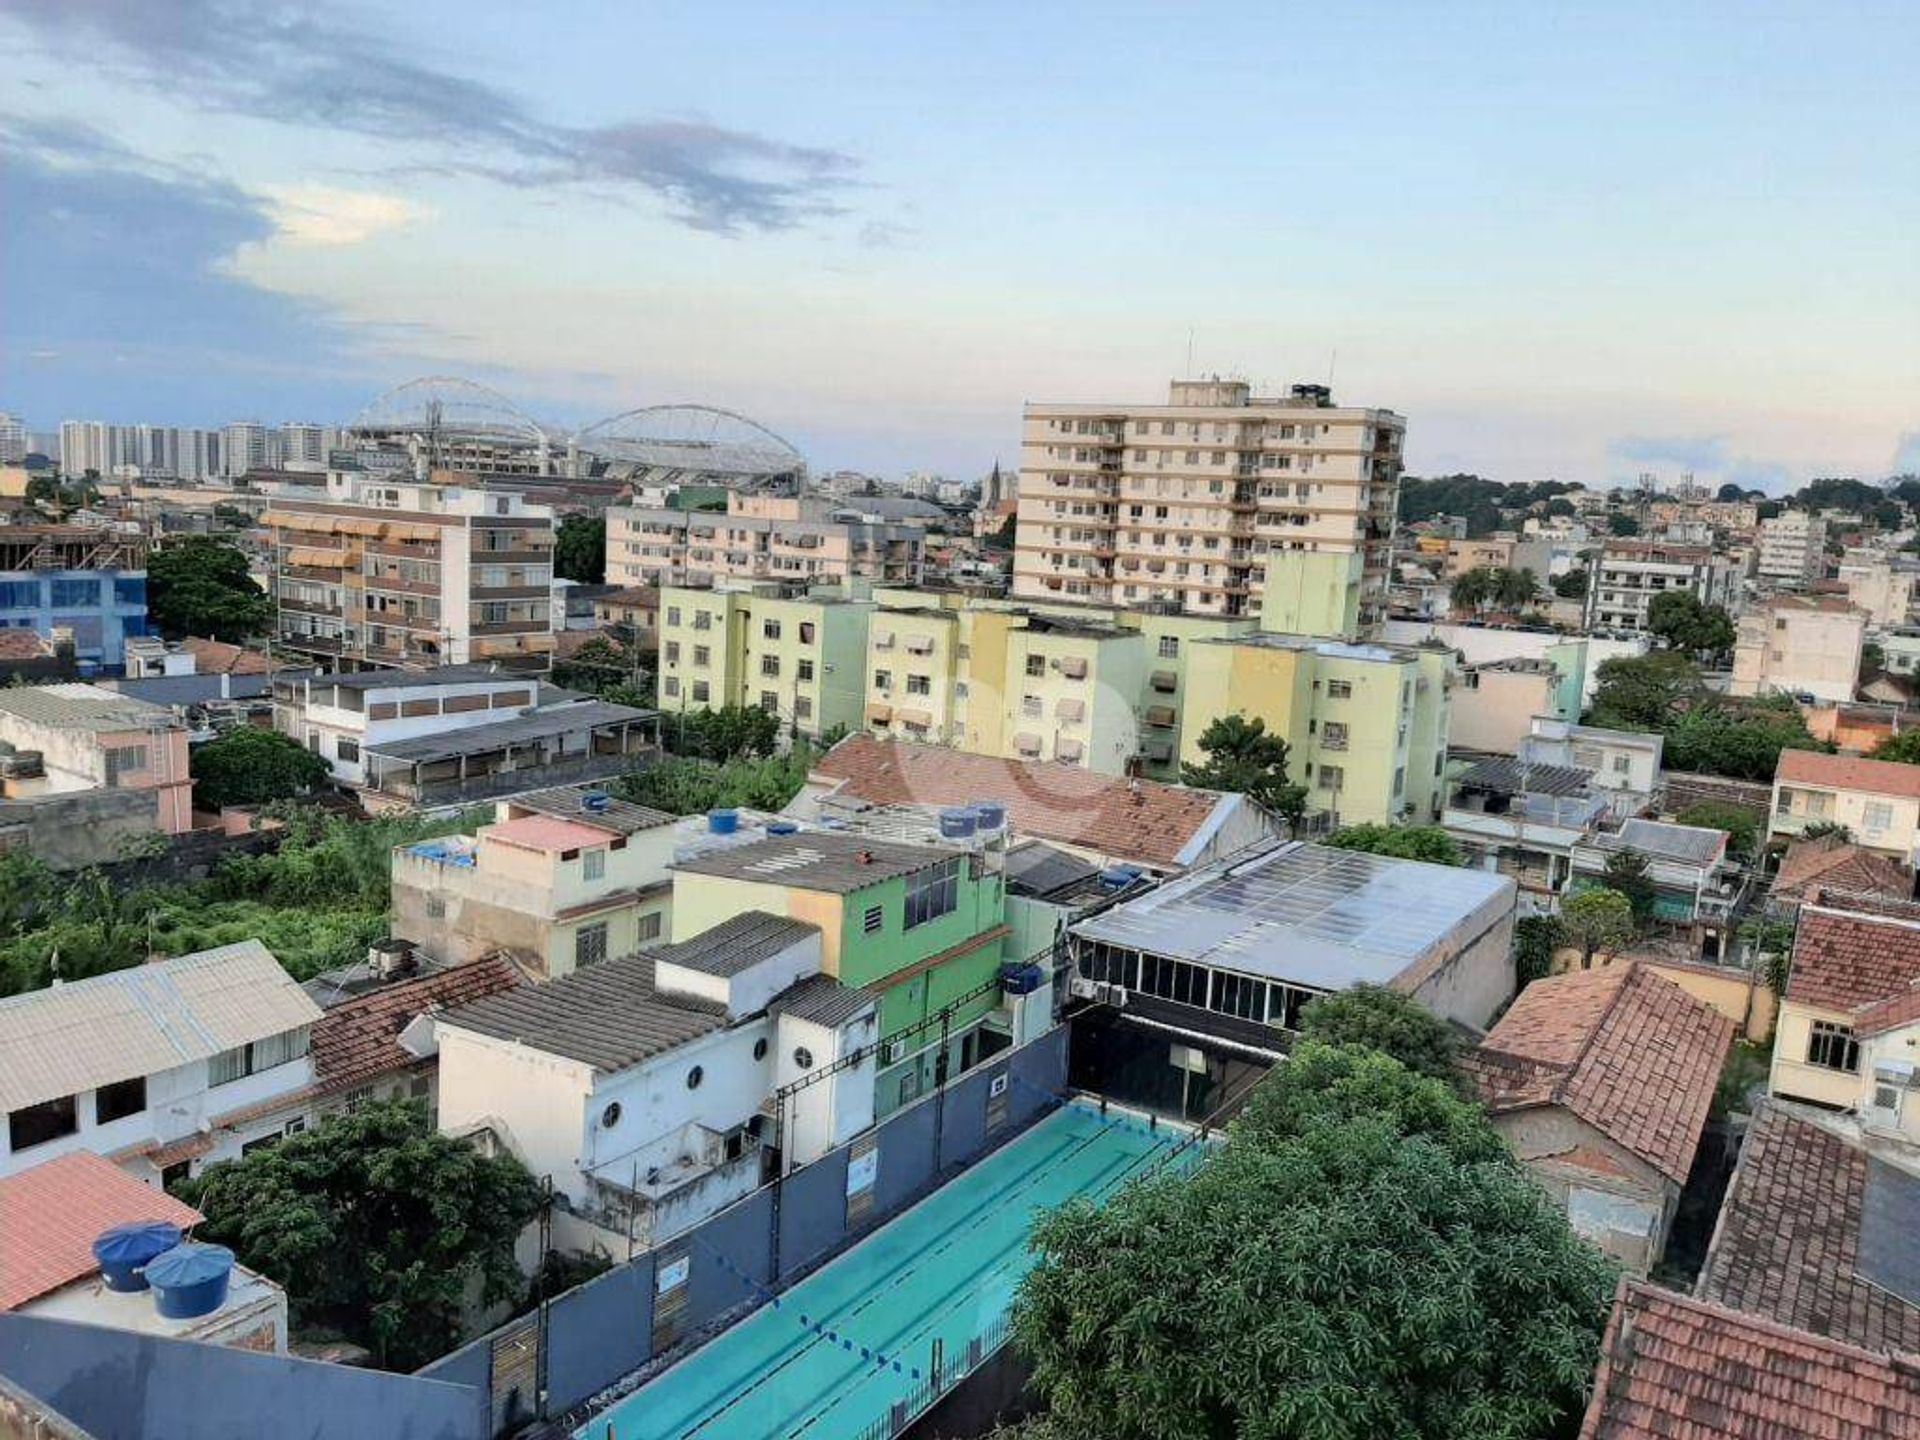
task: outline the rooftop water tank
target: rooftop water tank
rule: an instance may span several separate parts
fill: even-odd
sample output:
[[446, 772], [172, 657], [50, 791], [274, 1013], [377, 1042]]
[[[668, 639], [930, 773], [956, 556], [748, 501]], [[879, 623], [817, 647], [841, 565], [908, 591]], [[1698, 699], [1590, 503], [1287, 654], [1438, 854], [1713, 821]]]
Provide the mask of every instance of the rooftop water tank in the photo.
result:
[[234, 1262], [233, 1253], [225, 1247], [186, 1241], [154, 1258], [146, 1265], [145, 1278], [155, 1293], [156, 1311], [169, 1319], [189, 1319], [213, 1313], [224, 1303]]
[[800, 828], [796, 823], [790, 820], [775, 820], [769, 822], [765, 828], [768, 836], [782, 836], [796, 834]]
[[1142, 873], [1139, 867], [1123, 864], [1105, 868], [1098, 874], [1101, 886], [1112, 889], [1123, 889], [1135, 882]]
[[717, 808], [709, 812], [708, 821], [710, 833], [721, 835], [730, 835], [737, 832], [739, 823], [739, 814], [737, 809], [729, 808]]
[[961, 807], [941, 809], [939, 816], [939, 833], [945, 839], [968, 839], [974, 835], [978, 827], [978, 817], [972, 809]]
[[977, 819], [978, 829], [983, 832], [994, 832], [1000, 830], [1005, 822], [1005, 807], [998, 802], [990, 801], [977, 801], [971, 807]]
[[594, 814], [605, 814], [610, 808], [611, 796], [603, 791], [591, 790], [582, 794], [581, 805], [584, 812]]
[[115, 1291], [139, 1291], [149, 1287], [143, 1271], [150, 1261], [180, 1244], [182, 1231], [174, 1224], [158, 1221], [141, 1221], [115, 1226], [102, 1232], [92, 1243], [92, 1250], [108, 1288]]

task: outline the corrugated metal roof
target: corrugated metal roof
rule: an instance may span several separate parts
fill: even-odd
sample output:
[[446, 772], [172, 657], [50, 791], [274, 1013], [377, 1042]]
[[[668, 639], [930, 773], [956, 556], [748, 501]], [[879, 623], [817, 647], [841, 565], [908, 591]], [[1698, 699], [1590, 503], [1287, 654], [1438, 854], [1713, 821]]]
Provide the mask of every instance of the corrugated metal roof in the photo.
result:
[[9, 1111], [201, 1060], [247, 1043], [314, 1023], [323, 1013], [259, 940], [250, 940], [0, 1000], [0, 1111]]
[[1503, 757], [1483, 760], [1458, 777], [1457, 784], [1460, 788], [1487, 790], [1495, 793], [1513, 795], [1523, 794], [1547, 796], [1575, 795], [1586, 789], [1592, 779], [1592, 772], [1583, 769], [1527, 762]]
[[959, 849], [929, 845], [895, 843], [830, 831], [811, 831], [791, 837], [775, 837], [675, 862], [676, 870], [814, 891], [849, 893], [941, 863], [962, 853]]
[[1727, 842], [1727, 832], [1715, 828], [1690, 826], [1633, 818], [1626, 820], [1618, 832], [1594, 834], [1589, 843], [1598, 849], [1610, 851], [1630, 850], [1652, 857], [1700, 865], [1711, 863], [1721, 855]]
[[582, 703], [561, 705], [496, 723], [451, 730], [414, 738], [367, 745], [365, 753], [404, 763], [426, 763], [489, 751], [511, 743], [522, 743], [624, 721], [637, 721], [655, 717], [660, 713], [596, 700]]
[[683, 942], [649, 947], [648, 953], [662, 961], [721, 978], [736, 975], [794, 945], [821, 933], [816, 925], [757, 910], [740, 913]]
[[[572, 820], [618, 834], [627, 835], [675, 824], [678, 817], [634, 803], [612, 798], [604, 786], [588, 783], [537, 790], [514, 796], [508, 803], [515, 810], [527, 810]], [[605, 809], [590, 811], [584, 808], [585, 796], [596, 793], [608, 798]]]
[[836, 1028], [874, 1008], [878, 1001], [867, 991], [847, 986], [830, 976], [816, 975], [802, 980], [777, 997], [769, 1007], [771, 1013], [788, 1015], [822, 1025]]
[[95, 685], [83, 683], [66, 683], [40, 686], [0, 688], [0, 711], [26, 721], [54, 728], [92, 731], [120, 729], [140, 729], [177, 724], [171, 711]]

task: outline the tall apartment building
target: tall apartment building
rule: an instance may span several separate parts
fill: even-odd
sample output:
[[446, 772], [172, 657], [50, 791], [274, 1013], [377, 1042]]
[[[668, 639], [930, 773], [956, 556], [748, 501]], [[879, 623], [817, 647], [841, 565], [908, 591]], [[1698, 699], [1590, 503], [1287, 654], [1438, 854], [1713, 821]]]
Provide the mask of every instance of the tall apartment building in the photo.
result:
[[1743, 615], [1739, 622], [1729, 694], [1740, 696], [1776, 694], [1809, 695], [1820, 701], [1844, 703], [1853, 701], [1858, 682], [1868, 615], [1839, 596], [1779, 596]]
[[1759, 579], [1777, 586], [1796, 588], [1810, 584], [1825, 574], [1826, 520], [1821, 516], [1800, 511], [1790, 511], [1760, 522], [1756, 572]]
[[281, 464], [289, 470], [315, 472], [325, 469], [334, 433], [329, 427], [303, 422], [290, 422], [281, 426], [279, 443]]
[[1645, 632], [1648, 608], [1656, 596], [1671, 590], [1689, 590], [1703, 603], [1731, 608], [1737, 599], [1738, 564], [1705, 546], [1688, 546], [1643, 539], [1609, 539], [1591, 569], [1585, 621], [1589, 630]]
[[547, 668], [553, 647], [551, 604], [554, 517], [551, 507], [530, 504], [518, 493], [477, 489], [455, 483], [382, 480], [354, 470], [329, 473], [324, 500], [281, 499], [262, 518], [272, 537], [278, 639], [285, 647], [312, 655], [332, 668], [421, 667], [495, 660], [515, 668]]
[[1404, 418], [1389, 410], [1336, 407], [1326, 386], [1298, 385], [1285, 397], [1255, 397], [1243, 381], [1175, 380], [1165, 406], [1028, 404], [1024, 413], [1013, 595], [1123, 606], [1155, 604], [1195, 614], [1260, 617], [1264, 628], [1291, 633], [1352, 636], [1374, 623], [1383, 611], [1405, 428]]
[[70, 421], [62, 421], [60, 429], [59, 461], [63, 476], [80, 477], [91, 471], [103, 476], [109, 474], [115, 464], [121, 463], [120, 436], [121, 427], [98, 421]]
[[920, 525], [861, 520], [836, 503], [816, 497], [754, 494], [730, 491], [725, 513], [660, 507], [614, 506], [607, 511], [607, 582], [618, 585], [709, 585], [781, 579], [824, 584], [862, 578], [885, 583], [916, 584], [922, 575], [925, 531]]
[[24, 421], [10, 413], [0, 412], [0, 463], [12, 464], [21, 461], [32, 448], [30, 433]]
[[221, 432], [221, 474], [227, 478], [236, 480], [254, 469], [272, 468], [279, 463], [279, 435], [275, 430], [256, 422], [237, 422], [224, 426]]

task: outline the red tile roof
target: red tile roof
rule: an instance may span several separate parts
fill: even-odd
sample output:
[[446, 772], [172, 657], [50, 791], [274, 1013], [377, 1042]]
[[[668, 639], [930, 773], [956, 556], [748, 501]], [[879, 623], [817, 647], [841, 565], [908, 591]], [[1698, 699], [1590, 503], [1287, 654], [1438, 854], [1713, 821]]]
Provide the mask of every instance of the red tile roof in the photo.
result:
[[117, 1225], [141, 1221], [166, 1221], [185, 1229], [202, 1221], [200, 1213], [155, 1187], [150, 1187], [92, 1151], [79, 1151], [41, 1163], [0, 1180], [0, 1311], [11, 1311], [30, 1300], [97, 1271], [90, 1244], [102, 1231]]
[[318, 1091], [336, 1094], [415, 1063], [415, 1057], [397, 1046], [398, 1034], [419, 1014], [435, 1008], [451, 1009], [512, 988], [522, 980], [515, 968], [504, 959], [488, 958], [408, 980], [396, 981], [332, 1007], [313, 1027], [310, 1049]]
[[1911, 899], [1914, 879], [1900, 863], [1829, 834], [1812, 839], [1793, 841], [1785, 852], [1773, 883], [1774, 897], [1801, 901], [1814, 900], [1818, 889], [1871, 895], [1893, 900]]
[[53, 653], [50, 641], [32, 629], [23, 627], [0, 628], [0, 660], [26, 660], [50, 657]]
[[1761, 1105], [1744, 1145], [1697, 1285], [1700, 1297], [1823, 1336], [1872, 1349], [1920, 1353], [1920, 1308], [1861, 1278], [1856, 1271], [1868, 1169], [1866, 1149], [1769, 1101]]
[[1136, 861], [1164, 871], [1186, 864], [1181, 855], [1229, 798], [1217, 792], [1096, 775], [1072, 765], [1002, 759], [939, 747], [854, 735], [841, 742], [814, 764], [814, 777], [845, 782], [834, 793], [878, 805], [902, 803], [941, 806], [989, 800], [1005, 805], [1011, 825], [1023, 835], [1079, 846], [1110, 858]]
[[1920, 918], [1899, 917], [1808, 905], [1802, 907], [1796, 934], [1786, 1000], [1828, 1010], [1851, 1010], [1877, 1003], [1905, 992], [1920, 974]]
[[604, 829], [545, 814], [530, 814], [488, 826], [481, 832], [482, 838], [527, 849], [556, 852], [607, 845], [613, 837]]
[[1497, 1114], [1544, 1105], [1560, 1105], [1679, 1184], [1685, 1184], [1735, 1024], [1670, 981], [1637, 964], [1627, 963], [1532, 981], [1466, 1062], [1488, 1111]]
[[1920, 1022], [1920, 979], [1917, 979], [1907, 990], [1886, 1000], [1861, 1008], [1855, 1012], [1854, 1030], [1862, 1037], [1871, 1037]]
[[1776, 781], [1908, 798], [1920, 799], [1920, 765], [1788, 749], [1780, 752], [1776, 772]]
[[241, 646], [206, 638], [188, 637], [179, 642], [181, 649], [195, 656], [197, 674], [267, 674], [273, 668], [266, 654]]
[[1862, 1349], [1635, 1281], [1623, 1280], [1603, 1338], [1601, 1362], [1579, 1440], [1881, 1440], [1920, 1434], [1920, 1361]]

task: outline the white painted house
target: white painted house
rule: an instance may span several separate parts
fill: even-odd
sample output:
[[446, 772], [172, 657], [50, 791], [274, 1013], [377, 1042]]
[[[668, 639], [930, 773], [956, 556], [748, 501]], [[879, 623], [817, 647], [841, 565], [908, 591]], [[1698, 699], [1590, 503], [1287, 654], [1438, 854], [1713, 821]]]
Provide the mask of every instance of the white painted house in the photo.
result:
[[252, 940], [0, 999], [0, 1109], [6, 1129], [0, 1136], [0, 1176], [73, 1151], [91, 1149], [152, 1184], [196, 1173], [206, 1164], [236, 1157], [251, 1145], [280, 1137], [286, 1125], [284, 1106], [314, 1084], [309, 1050], [310, 1028], [323, 1012], [261, 943]]
[[[775, 1159], [787, 1167], [806, 1163], [873, 1124], [876, 1006], [872, 997], [821, 974], [822, 940], [817, 926], [749, 911], [682, 942], [600, 962], [545, 984], [509, 991], [414, 1023], [432, 1027], [439, 1054], [441, 1129], [454, 1133], [488, 1133], [538, 1175], [548, 1175], [565, 1208], [555, 1233], [566, 1248], [642, 1248], [678, 1233], [759, 1187]], [[822, 1069], [831, 1073], [769, 1106], [782, 1086]], [[857, 1050], [866, 1057], [837, 1070], [830, 1068]]]

